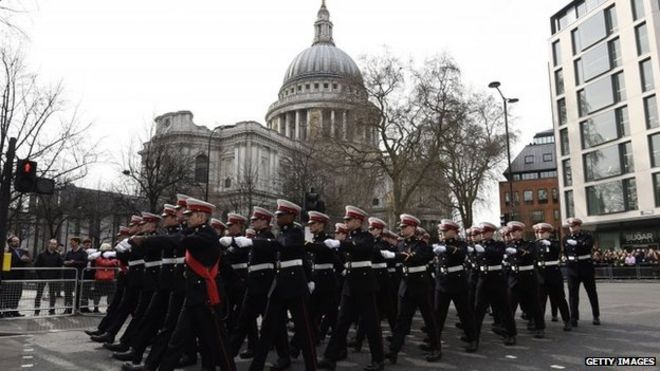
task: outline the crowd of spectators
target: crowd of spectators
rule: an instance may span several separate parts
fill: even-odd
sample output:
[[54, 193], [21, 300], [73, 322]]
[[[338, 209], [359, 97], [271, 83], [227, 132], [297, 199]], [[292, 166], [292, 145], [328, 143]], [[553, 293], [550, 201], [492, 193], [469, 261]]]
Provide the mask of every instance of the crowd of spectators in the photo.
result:
[[660, 252], [656, 249], [652, 247], [644, 249], [640, 248], [627, 250], [623, 249], [616, 250], [612, 249], [607, 249], [603, 250], [599, 249], [595, 249], [593, 255], [593, 259], [596, 264], [616, 266], [616, 267], [642, 265], [656, 265], [660, 264]]

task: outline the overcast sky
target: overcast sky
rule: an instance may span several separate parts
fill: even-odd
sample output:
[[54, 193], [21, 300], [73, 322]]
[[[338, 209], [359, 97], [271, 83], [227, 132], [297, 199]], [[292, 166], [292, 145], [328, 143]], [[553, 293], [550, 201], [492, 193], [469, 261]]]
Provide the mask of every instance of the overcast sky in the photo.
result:
[[[68, 101], [78, 104], [84, 118], [95, 123], [93, 135], [104, 139], [100, 148], [116, 159], [120, 158], [120, 148], [134, 136], [144, 133], [144, 127], [156, 116], [170, 111], [191, 110], [197, 124], [210, 126], [253, 120], [263, 123], [267, 107], [275, 101], [287, 66], [299, 52], [311, 45], [315, 18], [322, 0], [248, 0], [236, 1], [204, 0], [185, 1], [159, 0], [125, 0], [105, 1], [71, 0], [43, 1], [34, 0], [24, 8], [29, 11], [16, 17], [29, 37], [22, 45], [30, 67], [38, 72], [44, 82], [63, 81]], [[395, 54], [420, 60], [441, 52], [449, 52], [462, 68], [465, 81], [474, 88], [486, 87], [491, 80], [499, 80], [506, 95], [520, 99], [513, 111], [515, 126], [523, 136], [513, 148], [514, 156], [538, 131], [552, 128], [549, 96], [547, 62], [547, 40], [550, 35], [549, 17], [570, 1], [566, 0], [475, 0], [467, 1], [425, 0], [328, 0], [336, 45], [357, 60], [361, 55], [380, 53], [385, 45]], [[85, 185], [92, 186], [121, 175], [117, 166], [99, 163]], [[495, 221], [499, 213], [495, 200], [492, 211], [480, 215]]]

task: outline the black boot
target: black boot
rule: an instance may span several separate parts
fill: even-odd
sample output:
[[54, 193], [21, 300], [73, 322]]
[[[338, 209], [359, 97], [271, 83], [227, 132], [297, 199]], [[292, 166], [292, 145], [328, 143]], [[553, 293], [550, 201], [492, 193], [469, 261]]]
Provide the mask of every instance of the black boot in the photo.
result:
[[240, 353], [239, 356], [242, 359], [249, 359], [253, 358], [254, 354], [254, 351], [251, 349], [246, 349], [246, 350]]
[[468, 343], [469, 344], [465, 347], [465, 351], [469, 353], [472, 353], [477, 351], [478, 349], [478, 342], [476, 341], [472, 341]]
[[333, 371], [336, 369], [336, 362], [332, 360], [326, 358], [320, 359], [317, 364], [317, 368], [320, 369], [324, 369], [328, 370]]
[[534, 338], [540, 339], [544, 338], [544, 330], [540, 329], [535, 331], [537, 332], [534, 334]]
[[571, 331], [572, 329], [571, 323], [569, 321], [565, 321], [564, 324], [563, 331]]
[[283, 371], [290, 368], [291, 366], [291, 360], [288, 358], [285, 359], [279, 358], [276, 363], [271, 366], [270, 371]]
[[196, 357], [191, 357], [187, 355], [183, 355], [179, 360], [177, 366], [177, 368], [185, 368], [185, 367], [194, 365], [198, 362], [197, 361]]
[[364, 367], [364, 371], [380, 371], [384, 370], [384, 362], [373, 362], [368, 365], [369, 366]]
[[423, 343], [419, 345], [419, 349], [425, 352], [431, 352], [433, 351], [433, 347], [431, 347], [431, 345], [424, 343]]
[[391, 352], [389, 352], [385, 354], [385, 358], [389, 363], [393, 365], [397, 363], [398, 359], [398, 354], [395, 352], [389, 351]]
[[113, 343], [114, 341], [114, 335], [113, 335], [109, 333], [102, 333], [104, 334], [91, 336], [90, 339], [95, 342], [104, 343]]
[[516, 337], [514, 336], [506, 336], [503, 341], [504, 345], [508, 346], [512, 346], [516, 344]]
[[558, 322], [558, 317], [556, 316], [552, 316], [551, 321], [554, 322]]
[[134, 364], [130, 362], [125, 362], [127, 363], [122, 364], [122, 371], [153, 371], [153, 369], [141, 364]]
[[142, 360], [138, 358], [136, 352], [131, 348], [128, 349], [130, 350], [123, 352], [113, 352], [112, 357], [118, 360], [123, 361], [130, 361], [134, 363], [138, 363]]
[[600, 317], [594, 317], [592, 323], [594, 325], [599, 325], [601, 324], [599, 318]]
[[129, 350], [129, 345], [121, 343], [114, 344], [110, 343], [105, 343], [104, 342], [103, 347], [111, 351], [116, 352], [125, 352]]
[[570, 320], [572, 327], [578, 327], [578, 320], [576, 319], [571, 319], [571, 322]]
[[440, 361], [441, 359], [441, 353], [442, 352], [433, 350], [425, 357], [426, 361], [431, 363]]
[[88, 335], [91, 336], [95, 336], [102, 335], [103, 333], [103, 331], [96, 329], [98, 330], [87, 330], [83, 331]]

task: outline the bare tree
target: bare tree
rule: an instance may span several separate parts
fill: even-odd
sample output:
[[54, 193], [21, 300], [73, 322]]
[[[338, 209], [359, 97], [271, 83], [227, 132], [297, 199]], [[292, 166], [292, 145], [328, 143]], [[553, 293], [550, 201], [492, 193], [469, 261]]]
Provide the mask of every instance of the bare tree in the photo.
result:
[[262, 204], [258, 195], [261, 187], [259, 187], [260, 178], [258, 170], [253, 164], [254, 163], [248, 161], [235, 177], [233, 191], [225, 198], [225, 202], [232, 211], [242, 214], [249, 214], [254, 206], [261, 206]]

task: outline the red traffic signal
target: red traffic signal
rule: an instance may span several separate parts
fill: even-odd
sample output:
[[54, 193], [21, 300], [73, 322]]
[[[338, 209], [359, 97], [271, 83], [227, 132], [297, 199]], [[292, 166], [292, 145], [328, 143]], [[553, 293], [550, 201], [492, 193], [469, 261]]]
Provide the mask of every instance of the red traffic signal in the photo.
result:
[[33, 161], [27, 160], [18, 160], [17, 165], [16, 175], [14, 183], [14, 187], [16, 191], [25, 193], [30, 192], [34, 192], [36, 189], [37, 177], [36, 175], [37, 163]]

